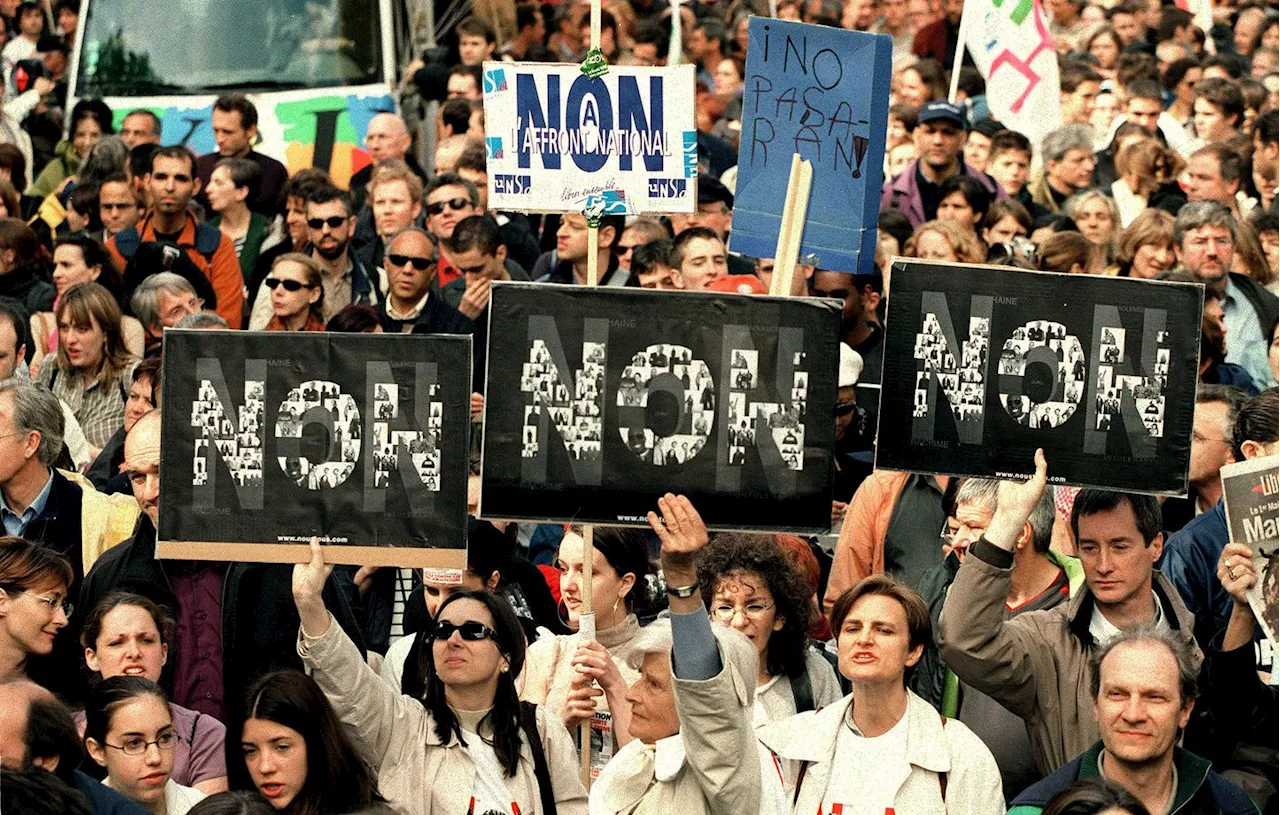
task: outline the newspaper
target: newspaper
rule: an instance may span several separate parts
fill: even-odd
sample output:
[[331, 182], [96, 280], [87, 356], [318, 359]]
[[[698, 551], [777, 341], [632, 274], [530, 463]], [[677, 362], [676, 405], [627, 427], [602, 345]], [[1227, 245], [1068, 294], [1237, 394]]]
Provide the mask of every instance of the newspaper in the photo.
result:
[[1226, 514], [1230, 540], [1251, 546], [1258, 581], [1248, 595], [1249, 602], [1259, 623], [1272, 643], [1277, 645], [1277, 629], [1280, 622], [1280, 606], [1278, 596], [1277, 548], [1280, 544], [1277, 517], [1280, 512], [1280, 478], [1277, 473], [1280, 457], [1273, 456], [1226, 465], [1221, 470]]

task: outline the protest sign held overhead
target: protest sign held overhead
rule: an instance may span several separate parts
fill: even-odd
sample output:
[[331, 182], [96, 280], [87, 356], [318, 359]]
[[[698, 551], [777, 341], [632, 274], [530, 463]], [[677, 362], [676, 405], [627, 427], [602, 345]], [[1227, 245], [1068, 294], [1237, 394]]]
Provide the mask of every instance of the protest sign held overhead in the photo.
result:
[[965, 47], [985, 80], [986, 97], [991, 116], [1007, 127], [1026, 135], [1034, 145], [1039, 145], [1042, 137], [1061, 124], [1058, 56], [1045, 11], [1040, 0], [971, 0], [965, 4], [961, 26]]
[[1280, 513], [1280, 478], [1277, 473], [1280, 458], [1272, 456], [1232, 463], [1220, 468], [1229, 541], [1248, 545], [1252, 550], [1257, 582], [1248, 594], [1249, 604], [1263, 630], [1273, 645], [1280, 644], [1277, 634], [1280, 621], [1280, 571], [1278, 567], [1278, 548], [1280, 544], [1280, 531], [1277, 526]]
[[693, 67], [647, 68], [612, 66], [602, 77], [591, 79], [576, 65], [485, 62], [483, 75], [489, 198], [491, 208], [539, 212], [577, 212], [598, 208], [605, 214], [693, 212], [696, 208], [697, 134], [695, 121]]
[[162, 483], [157, 550], [161, 557], [293, 563], [306, 556], [308, 539], [318, 535], [331, 563], [465, 569], [471, 342], [470, 337], [170, 330], [165, 332]]
[[797, 154], [813, 163], [812, 205], [804, 222], [799, 261], [829, 270], [863, 273], [873, 272], [888, 113], [892, 40], [885, 36], [753, 16], [750, 23], [731, 250], [752, 257], [773, 257], [781, 225], [792, 155]]
[[892, 293], [887, 318], [876, 463], [879, 468], [995, 478], [1029, 477], [1036, 448], [1046, 449], [1051, 483], [1173, 495], [1185, 495], [1198, 367], [1203, 288], [1195, 284], [1017, 271], [1001, 267], [960, 266], [895, 259], [892, 269]]
[[687, 495], [710, 528], [813, 532], [830, 526], [839, 304], [833, 301], [753, 296], [496, 283], [493, 289], [490, 320], [506, 327], [489, 338], [483, 478], [480, 510], [483, 517], [641, 525], [659, 496], [668, 492]]

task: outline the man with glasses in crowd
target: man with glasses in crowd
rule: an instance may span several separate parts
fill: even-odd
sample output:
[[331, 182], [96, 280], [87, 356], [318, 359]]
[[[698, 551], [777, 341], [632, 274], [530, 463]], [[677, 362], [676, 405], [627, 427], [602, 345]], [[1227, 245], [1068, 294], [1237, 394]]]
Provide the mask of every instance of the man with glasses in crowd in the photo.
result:
[[[431, 182], [426, 193], [426, 222], [427, 230], [437, 244], [452, 236], [454, 229], [462, 219], [481, 213], [479, 193], [475, 185], [454, 173], [445, 173], [435, 177]], [[459, 271], [448, 263], [447, 257], [442, 253], [439, 258], [437, 273], [437, 288], [443, 288], [461, 276]]]
[[472, 322], [463, 316], [437, 293], [432, 291], [436, 265], [434, 247], [429, 235], [417, 227], [408, 227], [395, 234], [389, 242], [384, 261], [387, 275], [388, 293], [379, 311], [383, 330], [388, 333], [420, 333], [471, 334], [474, 329]]

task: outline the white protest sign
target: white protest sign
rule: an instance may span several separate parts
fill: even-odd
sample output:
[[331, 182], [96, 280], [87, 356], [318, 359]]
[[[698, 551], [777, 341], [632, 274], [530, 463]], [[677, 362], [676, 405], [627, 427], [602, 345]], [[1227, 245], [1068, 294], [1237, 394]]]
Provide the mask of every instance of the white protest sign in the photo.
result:
[[693, 65], [659, 68], [609, 66], [608, 73], [595, 80], [584, 75], [578, 65], [486, 62], [483, 73], [489, 206], [493, 210], [548, 212], [580, 212], [590, 207], [606, 214], [695, 212], [697, 156]]

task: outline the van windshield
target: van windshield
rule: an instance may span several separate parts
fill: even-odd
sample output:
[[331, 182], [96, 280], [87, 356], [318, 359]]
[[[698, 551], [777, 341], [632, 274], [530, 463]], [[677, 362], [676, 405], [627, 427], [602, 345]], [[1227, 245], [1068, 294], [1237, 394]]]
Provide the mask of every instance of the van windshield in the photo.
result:
[[76, 95], [127, 96], [358, 85], [382, 80], [381, 29], [378, 0], [180, 0], [91, 0], [82, 18], [84, 29]]

